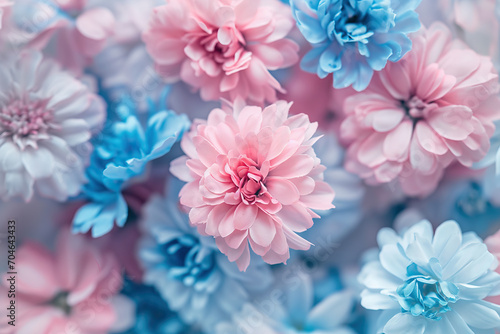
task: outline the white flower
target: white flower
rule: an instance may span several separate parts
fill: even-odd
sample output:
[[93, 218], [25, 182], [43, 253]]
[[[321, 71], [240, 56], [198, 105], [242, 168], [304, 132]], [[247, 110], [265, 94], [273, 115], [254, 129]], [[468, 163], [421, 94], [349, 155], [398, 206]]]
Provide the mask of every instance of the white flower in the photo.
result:
[[26, 202], [32, 198], [35, 186], [40, 195], [62, 201], [78, 193], [81, 185], [85, 181], [84, 172], [84, 154], [89, 152], [91, 133], [101, 127], [105, 117], [105, 104], [82, 83], [63, 70], [51, 60], [44, 60], [40, 52], [26, 51], [0, 63], [0, 198], [5, 200], [21, 196]]

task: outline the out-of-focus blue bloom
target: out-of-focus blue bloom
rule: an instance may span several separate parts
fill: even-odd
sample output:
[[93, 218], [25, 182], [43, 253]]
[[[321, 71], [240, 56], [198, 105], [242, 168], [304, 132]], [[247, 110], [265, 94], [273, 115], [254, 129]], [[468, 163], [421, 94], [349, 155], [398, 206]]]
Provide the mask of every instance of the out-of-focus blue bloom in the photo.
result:
[[357, 176], [346, 171], [343, 167], [345, 151], [338, 142], [334, 135], [330, 134], [325, 134], [315, 145], [315, 151], [322, 163], [326, 168], [324, 175], [324, 180], [335, 190], [336, 194], [334, 202], [336, 208], [328, 211], [318, 212], [322, 219], [313, 225], [313, 227], [305, 232], [303, 236], [308, 240], [315, 245], [308, 252], [309, 255], [314, 255], [317, 257], [331, 256], [342, 239], [358, 225], [363, 214], [362, 205], [366, 189], [361, 179]]
[[333, 84], [335, 88], [344, 88], [352, 85], [355, 90], [360, 91], [364, 90], [370, 82], [374, 71], [380, 71], [385, 67], [388, 61], [397, 62], [411, 49], [412, 44], [407, 34], [418, 30], [421, 26], [415, 11], [421, 0], [290, 0], [294, 16], [298, 26], [304, 37], [314, 48], [304, 56], [301, 64], [302, 68], [308, 72], [315, 73], [321, 78], [325, 78], [329, 73], [333, 73]]
[[175, 312], [171, 311], [165, 301], [163, 300], [154, 287], [144, 285], [136, 283], [130, 280], [125, 280], [124, 286], [122, 293], [131, 299], [136, 304], [136, 313], [134, 326], [121, 334], [194, 334], [199, 332], [184, 324]]
[[395, 226], [397, 229], [414, 224], [425, 218], [429, 220], [434, 226], [445, 220], [450, 219], [458, 222], [462, 230], [466, 232], [472, 231], [483, 237], [495, 232], [500, 226], [500, 203], [494, 201], [492, 197], [492, 188], [494, 188], [494, 182], [490, 182], [495, 175], [488, 175], [493, 170], [488, 170], [484, 176], [479, 175], [471, 178], [463, 179], [458, 179], [455, 177], [450, 177], [443, 180], [435, 192], [427, 198], [423, 200], [410, 199], [405, 204], [404, 209], [397, 217]]
[[269, 287], [273, 278], [269, 267], [262, 261], [254, 260], [246, 272], [240, 272], [235, 263], [231, 263], [217, 248], [214, 237], [200, 235], [189, 223], [188, 214], [178, 207], [178, 193], [181, 187], [181, 183], [171, 179], [166, 199], [155, 195], [145, 207], [141, 229], [144, 234], [140, 241], [139, 252], [139, 259], [145, 271], [144, 282], [155, 286], [172, 310], [176, 310], [187, 324], [200, 324], [208, 333], [219, 322], [230, 317], [232, 313], [237, 312], [243, 304]]
[[446, 221], [437, 228], [434, 235], [431, 223], [422, 220], [399, 237], [393, 229], [385, 228], [378, 233], [378, 241], [381, 249], [378, 260], [365, 264], [359, 276], [359, 280], [366, 288], [361, 295], [362, 299], [361, 304], [368, 309], [384, 311], [380, 318], [389, 320], [381, 322], [378, 332], [388, 334], [413, 333], [489, 333], [494, 333], [494, 328], [500, 326], [500, 306], [484, 301], [486, 297], [500, 294], [500, 275], [492, 271], [496, 266], [496, 260], [479, 237], [471, 232], [463, 234], [458, 224], [453, 221]]
[[[77, 211], [73, 223], [73, 232], [78, 233], [85, 233], [92, 229], [92, 236], [98, 237], [108, 233], [113, 227], [115, 222], [120, 227], [124, 225], [128, 216], [128, 208], [121, 191], [129, 184], [131, 179], [144, 173], [147, 163], [168, 153], [174, 143], [179, 140], [190, 125], [189, 120], [186, 115], [178, 115], [162, 106], [157, 109], [152, 102], [144, 126], [136, 112], [134, 103], [128, 98], [123, 98], [118, 104], [111, 106], [108, 115], [108, 119], [101, 134], [94, 139], [94, 150], [86, 174], [89, 181], [83, 188], [83, 197], [91, 201]], [[166, 96], [162, 96], [161, 101], [165, 101]]]
[[[313, 284], [309, 276], [297, 271], [292, 277], [283, 278], [281, 290], [274, 290], [276, 293], [270, 295], [266, 298], [255, 303], [245, 305], [242, 311], [234, 315], [232, 321], [219, 324], [216, 329], [216, 334], [304, 334], [308, 333], [349, 334], [357, 333], [346, 325], [351, 320], [354, 304], [353, 295], [347, 291], [341, 291], [330, 295], [317, 304], [314, 303]], [[280, 296], [277, 301], [276, 296]]]

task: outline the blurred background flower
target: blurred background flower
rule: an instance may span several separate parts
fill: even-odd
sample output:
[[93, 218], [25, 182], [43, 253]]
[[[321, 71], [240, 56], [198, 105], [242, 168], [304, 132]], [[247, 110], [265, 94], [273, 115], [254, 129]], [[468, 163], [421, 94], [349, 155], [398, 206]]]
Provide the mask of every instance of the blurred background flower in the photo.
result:
[[138, 177], [144, 174], [148, 162], [161, 157], [168, 153], [175, 142], [181, 138], [185, 130], [189, 128], [190, 123], [186, 115], [178, 115], [166, 109], [164, 96], [158, 107], [150, 101], [150, 108], [145, 121], [138, 115], [133, 102], [126, 96], [116, 104], [111, 104], [108, 115], [108, 119], [102, 132], [94, 140], [95, 149], [91, 157], [90, 164], [86, 172], [89, 182], [83, 186], [83, 198], [91, 201], [78, 210], [73, 221], [73, 232], [85, 233], [91, 230], [94, 237], [99, 237], [109, 232], [113, 227], [115, 222], [120, 227], [124, 225], [128, 216], [128, 207], [122, 192], [125, 187], [129, 186], [133, 178]]
[[213, 237], [198, 234], [195, 228], [190, 226], [187, 213], [183, 207], [179, 207], [177, 195], [181, 187], [180, 181], [172, 180], [166, 193], [166, 197], [154, 196], [145, 208], [141, 228], [143, 235], [140, 241], [138, 253], [140, 262], [144, 270], [144, 282], [154, 286], [166, 301], [171, 309], [177, 311], [185, 323], [201, 325], [209, 333], [218, 322], [222, 321], [241, 308], [243, 304], [265, 291], [272, 281], [270, 269], [261, 261], [255, 259], [245, 272], [240, 272], [236, 265], [232, 263], [218, 250]]

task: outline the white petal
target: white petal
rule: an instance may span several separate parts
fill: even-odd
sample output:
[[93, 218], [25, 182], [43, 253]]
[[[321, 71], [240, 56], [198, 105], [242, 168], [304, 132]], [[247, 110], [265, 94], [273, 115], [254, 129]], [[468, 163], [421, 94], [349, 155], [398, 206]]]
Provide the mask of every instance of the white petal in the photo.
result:
[[13, 171], [21, 169], [22, 167], [21, 155], [18, 146], [10, 141], [5, 141], [0, 147], [0, 168], [4, 171]]
[[31, 147], [27, 147], [25, 151], [22, 152], [22, 161], [28, 173], [35, 179], [40, 179], [48, 177], [53, 173], [54, 169], [54, 158], [50, 151], [46, 148], [40, 145], [39, 148], [35, 149]]

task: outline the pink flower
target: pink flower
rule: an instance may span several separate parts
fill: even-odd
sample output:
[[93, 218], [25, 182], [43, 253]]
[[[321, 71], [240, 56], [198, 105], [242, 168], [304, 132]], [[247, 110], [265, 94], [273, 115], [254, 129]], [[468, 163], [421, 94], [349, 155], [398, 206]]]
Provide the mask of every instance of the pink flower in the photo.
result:
[[[17, 12], [20, 17], [17, 20], [22, 27], [34, 33], [29, 43], [30, 47], [42, 50], [52, 41], [55, 47], [50, 48], [54, 54], [55, 58], [66, 68], [74, 73], [81, 74], [84, 67], [90, 64], [92, 58], [103, 49], [107, 40], [114, 33], [115, 19], [111, 11], [104, 7], [86, 0], [54, 0], [55, 5], [44, 1], [34, 0], [17, 0], [15, 6], [19, 8]], [[31, 22], [28, 18], [33, 16], [38, 20]]]
[[5, 9], [11, 6], [12, 6], [13, 3], [9, 0], [0, 0], [0, 29], [1, 29], [3, 24], [2, 24], [4, 19]]
[[290, 105], [282, 100], [263, 109], [253, 106], [235, 107], [233, 113], [214, 108], [206, 122], [196, 121], [190, 133], [184, 136], [181, 145], [187, 156], [180, 157], [171, 164], [171, 172], [187, 183], [180, 192], [180, 203], [191, 208], [189, 215], [191, 223], [198, 226], [200, 233], [214, 236], [219, 249], [228, 256], [230, 261], [236, 261], [240, 270], [245, 270], [249, 264], [250, 258], [249, 246], [267, 262], [272, 264], [284, 262], [289, 258], [289, 248], [307, 250], [311, 244], [294, 233], [304, 231], [313, 225], [313, 218], [320, 218], [311, 210], [326, 210], [332, 208], [334, 193], [330, 186], [322, 180], [325, 168], [315, 154], [312, 146], [319, 137], [313, 137], [318, 123], [311, 123], [305, 113], [287, 118]]
[[[83, 334], [104, 334], [108, 332], [118, 318], [111, 299], [118, 293], [122, 285], [122, 279], [117, 263], [114, 258], [107, 254], [98, 253], [82, 236], [72, 236], [67, 230], [59, 235], [56, 252], [52, 253], [39, 244], [31, 242], [24, 243], [17, 251], [16, 268], [17, 273], [16, 282], [16, 299], [17, 313], [16, 326], [6, 333], [31, 333], [44, 334], [65, 333], [69, 332]], [[7, 292], [10, 286], [5, 277], [0, 288], [4, 305], [8, 305]]]
[[223, 98], [233, 101], [237, 96], [261, 105], [265, 100], [272, 102], [276, 101], [276, 91], [282, 91], [281, 84], [268, 72], [293, 65], [298, 59], [298, 45], [286, 37], [295, 24], [290, 11], [287, 6], [276, 0], [173, 0], [155, 9], [149, 29], [145, 31], [143, 37], [149, 52], [153, 58], [161, 75], [170, 82], [181, 80], [200, 90], [201, 96], [204, 100], [216, 100]]
[[345, 169], [358, 174], [372, 184], [387, 183], [397, 179], [406, 195], [423, 196], [430, 194], [436, 187], [446, 167], [453, 163], [458, 163], [469, 167], [485, 155], [490, 145], [489, 140], [495, 128], [492, 122], [498, 109], [498, 77], [489, 58], [477, 54], [452, 38], [448, 29], [440, 24], [436, 24], [413, 35], [413, 50], [398, 63], [391, 63], [382, 71], [376, 74], [375, 78], [366, 91], [348, 97], [343, 105], [346, 117], [341, 126], [341, 137], [348, 145]]

